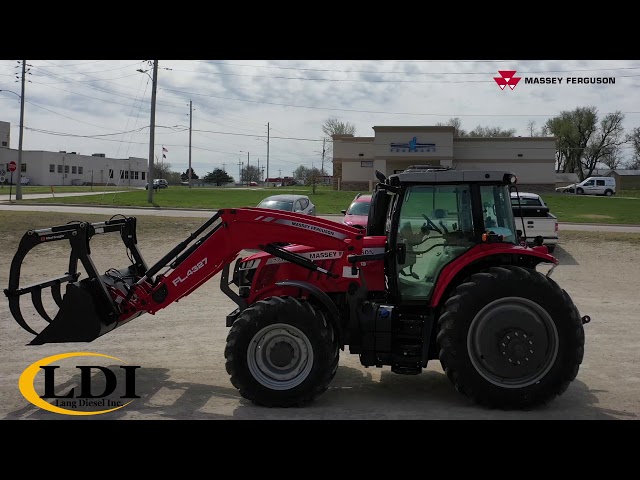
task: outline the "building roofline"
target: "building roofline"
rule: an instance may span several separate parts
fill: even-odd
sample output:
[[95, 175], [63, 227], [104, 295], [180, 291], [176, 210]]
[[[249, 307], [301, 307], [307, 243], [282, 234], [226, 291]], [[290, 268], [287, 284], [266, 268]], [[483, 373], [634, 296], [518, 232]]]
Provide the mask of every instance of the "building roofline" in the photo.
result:
[[376, 132], [397, 132], [414, 131], [437, 132], [454, 132], [455, 128], [451, 126], [372, 126], [373, 130]]

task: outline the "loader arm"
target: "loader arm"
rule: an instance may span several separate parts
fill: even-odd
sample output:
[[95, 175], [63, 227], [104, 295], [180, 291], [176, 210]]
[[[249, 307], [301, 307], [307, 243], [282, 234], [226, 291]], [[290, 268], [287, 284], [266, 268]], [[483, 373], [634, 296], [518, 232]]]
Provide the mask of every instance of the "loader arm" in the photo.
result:
[[[134, 295], [146, 303], [140, 306], [145, 312], [153, 313], [188, 295], [232, 263], [243, 250], [262, 250], [305, 267], [337, 278], [340, 273], [325, 271], [309, 260], [278, 247], [283, 242], [346, 252], [353, 254], [362, 253], [363, 231], [327, 220], [311, 216], [257, 208], [220, 210], [212, 219], [212, 229], [175, 258], [179, 245], [151, 268], [133, 287]], [[161, 269], [168, 266], [172, 271], [152, 277]]]
[[[284, 243], [349, 252], [344, 257], [362, 254], [364, 231], [328, 220], [306, 215], [259, 208], [221, 209], [149, 269], [137, 248], [136, 217], [93, 224], [81, 222], [38, 230], [31, 230], [24, 235], [11, 266], [9, 288], [5, 290], [14, 319], [26, 330], [36, 335], [31, 344], [78, 342], [89, 342], [144, 313], [153, 314], [188, 295], [231, 264], [243, 250], [261, 250], [303, 267], [336, 278], [342, 271], [333, 272], [325, 270], [303, 256], [288, 251], [280, 246]], [[64, 276], [25, 287], [19, 285], [20, 267], [27, 253], [36, 246], [59, 240], [68, 240], [71, 247], [69, 270]], [[97, 233], [119, 232], [130, 254], [131, 266], [119, 269], [111, 268], [102, 275], [97, 271], [90, 257], [90, 239]], [[20, 310], [19, 302], [21, 295], [30, 294], [37, 311], [49, 323], [39, 334], [27, 324]], [[52, 320], [42, 305], [41, 291], [49, 286], [60, 309]], [[84, 266], [88, 278], [79, 279], [78, 260]], [[67, 283], [65, 295], [61, 297], [60, 286]]]

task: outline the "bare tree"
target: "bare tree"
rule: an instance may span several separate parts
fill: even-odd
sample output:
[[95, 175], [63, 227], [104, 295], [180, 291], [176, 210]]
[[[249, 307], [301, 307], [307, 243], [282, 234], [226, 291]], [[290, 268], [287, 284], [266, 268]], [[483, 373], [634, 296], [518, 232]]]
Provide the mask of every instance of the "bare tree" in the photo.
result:
[[458, 117], [450, 118], [446, 123], [440, 122], [436, 123], [435, 126], [449, 126], [454, 127], [454, 137], [462, 137], [467, 136], [467, 131], [462, 128], [462, 120]]
[[355, 135], [356, 128], [355, 125], [348, 122], [343, 122], [334, 117], [331, 117], [326, 120], [322, 126], [322, 130], [325, 136], [326, 144], [325, 155], [331, 159], [333, 150], [333, 143], [332, 135], [340, 134], [341, 135]]
[[546, 123], [543, 129], [546, 134], [550, 134], [557, 138], [558, 144], [556, 158], [558, 168], [557, 171], [568, 173], [577, 173], [581, 181], [585, 178], [581, 163], [584, 152], [587, 148], [592, 135], [597, 131], [597, 111], [595, 107], [579, 107], [572, 111], [562, 111], [559, 116], [549, 119]]
[[530, 137], [533, 137], [538, 135], [539, 134], [536, 128], [535, 127], [536, 123], [534, 120], [530, 120], [527, 124], [527, 129], [528, 129], [530, 133]]
[[631, 160], [627, 162], [625, 166], [629, 169], [633, 170], [640, 169], [640, 127], [635, 127], [630, 134], [626, 135], [625, 139], [627, 143], [630, 143], [633, 149], [633, 156]]
[[260, 179], [260, 171], [257, 166], [250, 165], [244, 167], [241, 171], [241, 181], [247, 183], [254, 182], [258, 182]]
[[600, 122], [596, 130], [591, 137], [581, 159], [581, 168], [587, 171], [586, 177], [591, 176], [598, 163], [606, 159], [610, 161], [615, 158], [619, 151], [620, 146], [624, 143], [624, 129], [622, 125], [624, 118], [622, 112], [619, 111], [606, 115]]
[[514, 137], [517, 130], [515, 128], [509, 129], [504, 130], [499, 127], [488, 127], [478, 126], [466, 136], [471, 137]]
[[616, 145], [607, 150], [607, 151], [600, 160], [601, 163], [605, 165], [612, 170], [619, 168], [623, 165], [622, 153], [621, 146]]
[[330, 117], [323, 123], [322, 130], [326, 137], [330, 137], [337, 134], [346, 135], [355, 135], [355, 125], [348, 122], [343, 122], [334, 117]]

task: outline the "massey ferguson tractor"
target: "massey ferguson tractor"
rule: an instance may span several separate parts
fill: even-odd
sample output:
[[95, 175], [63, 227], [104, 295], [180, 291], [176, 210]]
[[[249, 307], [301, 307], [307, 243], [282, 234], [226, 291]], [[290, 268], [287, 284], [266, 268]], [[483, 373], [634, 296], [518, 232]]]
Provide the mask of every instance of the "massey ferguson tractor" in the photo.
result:
[[[462, 171], [415, 166], [387, 178], [378, 171], [366, 231], [317, 217], [260, 208], [223, 208], [150, 268], [137, 248], [136, 217], [124, 217], [97, 223], [78, 222], [27, 231], [11, 264], [7, 295], [13, 317], [23, 328], [36, 336], [29, 345], [92, 341], [146, 313], [154, 314], [182, 299], [220, 273], [220, 289], [238, 306], [225, 318], [229, 329], [224, 356], [230, 380], [244, 398], [264, 407], [304, 406], [327, 390], [338, 368], [340, 351], [357, 354], [363, 367], [389, 367], [394, 374], [419, 375], [431, 360], [438, 359], [454, 387], [473, 402], [491, 408], [533, 408], [562, 394], [576, 377], [583, 358], [585, 338], [583, 326], [590, 317], [581, 317], [570, 297], [549, 275], [558, 262], [541, 243], [529, 248], [513, 216], [510, 191], [517, 191], [515, 174], [501, 171]], [[21, 263], [31, 249], [56, 241], [68, 241], [71, 248], [68, 272], [58, 278], [27, 286], [19, 286]], [[90, 240], [96, 235], [119, 232], [132, 264], [98, 273], [90, 255]], [[48, 325], [39, 333], [24, 321], [19, 299], [27, 293]], [[42, 303], [42, 290], [48, 287], [60, 311], [51, 319]], [[541, 263], [549, 266], [547, 274], [536, 269]], [[255, 251], [248, 256], [238, 256], [247, 250]], [[81, 278], [78, 261], [86, 276]]]

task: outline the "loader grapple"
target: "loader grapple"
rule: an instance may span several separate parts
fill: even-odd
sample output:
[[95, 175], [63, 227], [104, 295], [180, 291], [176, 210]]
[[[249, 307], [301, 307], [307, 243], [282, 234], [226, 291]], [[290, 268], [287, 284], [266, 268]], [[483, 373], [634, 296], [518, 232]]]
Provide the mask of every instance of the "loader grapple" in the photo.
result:
[[[125, 298], [131, 285], [145, 273], [147, 268], [137, 248], [136, 218], [130, 217], [96, 223], [76, 222], [44, 229], [30, 230], [22, 237], [18, 250], [11, 263], [8, 288], [4, 290], [9, 302], [10, 311], [19, 325], [36, 336], [29, 344], [36, 345], [48, 343], [89, 342], [122, 324], [122, 312], [118, 305], [118, 298]], [[20, 287], [20, 274], [23, 261], [32, 249], [51, 242], [67, 240], [71, 248], [67, 272], [62, 276], [26, 286]], [[111, 269], [101, 276], [90, 257], [90, 240], [94, 235], [119, 232], [133, 264], [122, 270]], [[39, 333], [29, 325], [23, 315], [20, 304], [21, 296], [31, 294], [31, 299], [36, 311], [49, 324]], [[52, 297], [59, 309], [58, 313], [52, 319], [45, 309], [42, 300], [42, 291], [50, 287]], [[78, 261], [86, 272], [87, 278], [79, 280]], [[64, 297], [61, 290], [63, 283], [65, 287]], [[135, 314], [125, 320], [133, 319]], [[113, 295], [117, 291], [122, 293]]]

